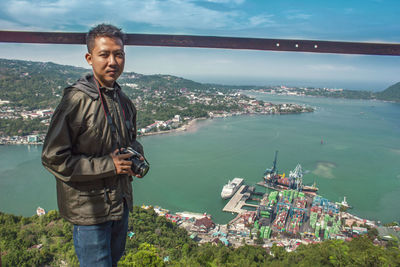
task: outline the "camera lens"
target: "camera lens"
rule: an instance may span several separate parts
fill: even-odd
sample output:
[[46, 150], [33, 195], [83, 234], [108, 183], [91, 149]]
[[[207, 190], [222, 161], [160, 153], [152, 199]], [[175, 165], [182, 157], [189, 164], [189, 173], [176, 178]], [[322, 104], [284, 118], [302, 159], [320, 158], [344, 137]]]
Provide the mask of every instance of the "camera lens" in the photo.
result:
[[128, 147], [122, 152], [125, 153], [129, 153], [133, 154], [132, 156], [127, 159], [128, 160], [132, 162], [131, 168], [134, 173], [143, 177], [146, 175], [149, 170], [149, 164], [147, 164], [147, 161], [142, 161], [140, 158], [142, 157], [140, 153], [136, 152], [135, 150], [130, 147]]
[[147, 164], [143, 163], [142, 162], [142, 166], [140, 166], [140, 176], [143, 177], [146, 175], [149, 169], [149, 166]]
[[142, 177], [144, 177], [147, 173], [149, 169], [149, 165], [148, 165], [143, 161], [142, 161], [137, 157], [134, 156], [129, 159], [132, 161], [132, 167], [131, 167], [133, 172], [141, 176]]

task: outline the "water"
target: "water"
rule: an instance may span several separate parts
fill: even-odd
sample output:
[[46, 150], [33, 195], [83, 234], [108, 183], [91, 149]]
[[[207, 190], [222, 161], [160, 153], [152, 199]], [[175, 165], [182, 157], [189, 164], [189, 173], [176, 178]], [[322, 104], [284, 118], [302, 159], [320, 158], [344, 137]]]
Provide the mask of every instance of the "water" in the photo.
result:
[[[299, 162], [308, 173], [303, 177], [307, 185], [316, 181], [320, 194], [333, 201], [341, 201], [345, 195], [350, 205], [354, 206], [352, 213], [365, 218], [388, 222], [400, 219], [400, 105], [386, 102], [303, 97], [271, 96], [263, 94], [254, 94], [257, 98], [274, 102], [292, 102], [308, 104], [316, 108], [314, 113], [294, 115], [250, 116], [243, 116], [201, 121], [197, 123], [195, 129], [186, 132], [140, 138], [152, 168], [146, 178], [134, 180], [134, 200], [136, 205], [159, 205], [172, 211], [210, 212], [217, 223], [225, 223], [234, 216], [221, 211], [226, 202], [220, 198], [221, 187], [230, 179], [237, 177], [245, 178], [246, 183], [252, 185], [261, 180], [264, 170], [272, 165], [275, 150], [279, 150], [277, 167], [279, 171], [288, 174]], [[41, 146], [0, 146], [0, 211], [29, 216], [35, 213], [37, 206], [41, 206], [47, 210], [56, 208], [55, 182], [53, 177], [45, 171], [40, 162]], [[258, 191], [265, 190], [258, 187]]]

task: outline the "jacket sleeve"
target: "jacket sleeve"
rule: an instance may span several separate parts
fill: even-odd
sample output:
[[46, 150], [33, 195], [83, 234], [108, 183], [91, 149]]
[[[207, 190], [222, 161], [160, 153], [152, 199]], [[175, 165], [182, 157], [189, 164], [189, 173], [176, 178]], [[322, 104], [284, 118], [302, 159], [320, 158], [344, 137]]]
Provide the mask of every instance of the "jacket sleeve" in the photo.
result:
[[73, 154], [73, 143], [78, 137], [82, 122], [81, 117], [83, 116], [81, 106], [85, 104], [80, 95], [75, 93], [66, 93], [61, 102], [55, 111], [43, 146], [42, 157], [42, 163], [46, 169], [52, 173], [59, 179], [66, 182], [85, 182], [93, 180], [100, 179], [116, 175], [115, 167], [111, 156], [107, 155], [99, 157], [81, 154]]

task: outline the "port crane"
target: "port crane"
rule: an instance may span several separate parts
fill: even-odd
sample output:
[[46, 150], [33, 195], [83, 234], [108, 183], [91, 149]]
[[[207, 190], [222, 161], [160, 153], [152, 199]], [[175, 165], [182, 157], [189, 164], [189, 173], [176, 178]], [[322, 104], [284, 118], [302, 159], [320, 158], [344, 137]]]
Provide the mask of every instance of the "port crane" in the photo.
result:
[[274, 187], [284, 187], [288, 189], [293, 189], [299, 191], [313, 192], [317, 192], [318, 188], [314, 185], [312, 186], [308, 186], [303, 184], [303, 178], [304, 172], [301, 165], [297, 164], [296, 168], [290, 172], [288, 177], [285, 177], [285, 174], [279, 175], [276, 167], [277, 161], [277, 157], [278, 151], [275, 152], [275, 157], [272, 168], [267, 168], [264, 173], [264, 183], [269, 186]]
[[300, 164], [297, 164], [296, 168], [292, 171], [290, 171], [289, 176], [289, 188], [299, 190], [297, 191], [301, 191], [303, 187], [302, 179], [303, 177], [303, 172], [302, 168]]
[[277, 173], [276, 165], [277, 161], [278, 150], [276, 151], [275, 152], [275, 156], [272, 168], [267, 168], [264, 173], [264, 175], [268, 175], [273, 176]]

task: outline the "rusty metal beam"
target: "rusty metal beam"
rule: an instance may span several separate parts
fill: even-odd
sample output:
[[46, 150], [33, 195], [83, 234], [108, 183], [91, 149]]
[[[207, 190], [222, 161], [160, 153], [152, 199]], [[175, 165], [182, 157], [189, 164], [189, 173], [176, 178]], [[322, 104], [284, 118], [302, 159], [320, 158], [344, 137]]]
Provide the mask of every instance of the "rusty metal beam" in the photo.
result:
[[[145, 46], [187, 47], [206, 48], [235, 49], [261, 50], [280, 51], [324, 53], [350, 54], [381, 55], [400, 56], [400, 44], [394, 43], [374, 43], [309, 40], [274, 39], [256, 38], [220, 37], [210, 36], [174, 35], [147, 34], [127, 34], [127, 38], [126, 45]], [[0, 31], [0, 42], [27, 43], [58, 44], [85, 44], [85, 33], [49, 32], [31, 32], [9, 31]]]

